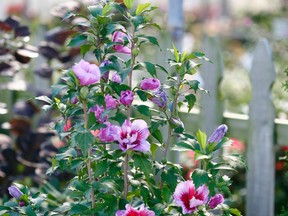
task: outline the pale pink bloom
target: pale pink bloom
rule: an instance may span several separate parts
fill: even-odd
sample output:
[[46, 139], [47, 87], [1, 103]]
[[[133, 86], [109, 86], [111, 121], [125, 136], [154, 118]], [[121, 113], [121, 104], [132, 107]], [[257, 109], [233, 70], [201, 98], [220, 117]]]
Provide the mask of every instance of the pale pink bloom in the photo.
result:
[[197, 207], [201, 205], [205, 205], [208, 199], [209, 190], [208, 190], [207, 186], [203, 185], [201, 186], [196, 190], [194, 184], [192, 180], [187, 180], [189, 181], [182, 182], [178, 184], [173, 195], [175, 204], [178, 206], [182, 207], [182, 210], [183, 214], [188, 214], [197, 211]]
[[65, 123], [63, 127], [63, 131], [66, 132], [70, 130], [72, 126], [72, 123], [70, 119], [68, 119]]
[[107, 115], [104, 115], [104, 111], [105, 111], [103, 106], [101, 105], [97, 105], [93, 107], [90, 110], [90, 112], [94, 112], [96, 118], [98, 122], [99, 123], [103, 123], [107, 121], [108, 117]]
[[155, 213], [153, 211], [149, 210], [143, 205], [140, 206], [139, 210], [133, 208], [128, 204], [125, 206], [126, 210], [119, 210], [117, 211], [115, 216], [155, 216]]
[[112, 97], [112, 96], [108, 94], [106, 95], [105, 96], [106, 109], [108, 110], [117, 108], [118, 104], [117, 100]]
[[[131, 54], [131, 43], [130, 39], [128, 35], [120, 31], [115, 31], [113, 35], [112, 40], [113, 42], [117, 42], [120, 43], [113, 46], [113, 49], [117, 52], [128, 54]], [[127, 45], [124, 46], [125, 41], [129, 41]]]
[[121, 91], [120, 96], [120, 103], [121, 103], [126, 106], [132, 105], [131, 104], [133, 101], [134, 97], [134, 93], [130, 90], [125, 90], [127, 91]]
[[79, 63], [74, 65], [72, 68], [72, 70], [75, 74], [80, 83], [80, 85], [85, 86], [97, 83], [100, 79], [101, 74], [100, 70], [97, 65], [93, 64], [91, 64], [82, 59]]
[[98, 136], [100, 132], [100, 130], [91, 130], [91, 134], [95, 137], [99, 137]]
[[211, 198], [208, 204], [208, 205], [211, 209], [215, 209], [213, 208], [217, 207], [217, 205], [222, 204], [224, 202], [224, 198], [222, 194], [217, 194]]
[[116, 73], [118, 72], [114, 72], [113, 74], [112, 72], [112, 78], [111, 79], [113, 82], [120, 83], [122, 82], [121, 76]]
[[106, 126], [105, 128], [101, 128], [99, 133], [98, 136], [101, 142], [112, 142], [114, 141], [114, 137], [119, 133], [119, 127], [114, 125], [110, 125], [112, 124], [109, 122], [105, 122]]
[[121, 127], [117, 127], [119, 128], [119, 133], [114, 137], [116, 141], [118, 141], [121, 150], [125, 152], [130, 149], [132, 150], [144, 152], [150, 151], [150, 143], [146, 140], [150, 134], [149, 131], [147, 124], [144, 120], [138, 119], [140, 120], [134, 120], [132, 124], [129, 120], [125, 120], [125, 121]]
[[147, 78], [143, 80], [142, 80], [140, 84], [140, 88], [143, 90], [158, 90], [161, 84], [159, 80], [156, 78]]

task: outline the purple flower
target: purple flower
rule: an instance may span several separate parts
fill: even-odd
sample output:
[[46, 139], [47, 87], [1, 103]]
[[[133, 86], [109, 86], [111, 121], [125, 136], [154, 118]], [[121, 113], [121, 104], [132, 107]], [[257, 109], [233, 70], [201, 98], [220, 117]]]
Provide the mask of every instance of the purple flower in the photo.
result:
[[112, 74], [112, 78], [111, 79], [113, 82], [120, 83], [122, 82], [121, 76], [119, 75], [115, 72]]
[[163, 109], [167, 106], [167, 101], [168, 99], [166, 93], [161, 89], [158, 90], [158, 91], [153, 94], [154, 95], [148, 98], [148, 99], [158, 106], [159, 107]]
[[217, 207], [217, 205], [222, 204], [224, 202], [224, 198], [222, 194], [217, 194], [211, 198], [208, 204], [208, 205], [211, 209], [215, 209], [213, 208]]
[[10, 195], [18, 200], [20, 199], [23, 194], [18, 187], [17, 187], [13, 185], [9, 187], [8, 186], [8, 191]]
[[208, 199], [209, 190], [208, 190], [207, 186], [204, 185], [200, 186], [196, 191], [194, 184], [192, 180], [187, 180], [189, 181], [182, 182], [178, 184], [173, 195], [174, 200], [176, 205], [182, 207], [182, 210], [183, 214], [188, 214], [193, 212], [197, 210], [197, 207], [201, 205], [205, 205]]
[[72, 69], [75, 74], [77, 78], [80, 82], [80, 85], [85, 86], [97, 83], [100, 79], [100, 69], [94, 64], [90, 64], [90, 63], [85, 61], [82, 59], [79, 63], [74, 65], [72, 68]]
[[105, 96], [106, 109], [108, 110], [117, 108], [118, 104], [117, 100], [112, 97], [112, 96], [108, 94], [106, 95]]
[[228, 129], [227, 125], [223, 124], [219, 126], [218, 127], [211, 135], [208, 140], [209, 143], [213, 143], [213, 142], [217, 143], [220, 142], [226, 133]]
[[110, 125], [112, 124], [109, 122], [105, 122], [106, 127], [105, 128], [101, 128], [99, 132], [98, 136], [101, 142], [112, 142], [114, 141], [114, 137], [119, 133], [119, 127], [114, 125]]
[[[107, 71], [105, 71], [102, 76], [102, 79], [107, 82], [107, 81], [109, 77], [109, 70]], [[105, 60], [100, 64], [100, 68], [103, 67], [108, 66], [106, 65], [110, 64], [110, 61], [109, 60]]]
[[117, 211], [115, 216], [155, 216], [155, 213], [153, 211], [149, 210], [146, 208], [145, 208], [144, 204], [140, 206], [139, 210], [133, 208], [128, 204], [125, 206], [126, 210], [119, 210]]
[[[128, 54], [131, 54], [131, 44], [130, 39], [128, 35], [120, 31], [115, 31], [112, 38], [112, 41], [116, 43], [120, 43], [113, 46], [113, 49], [117, 52]], [[127, 45], [124, 46], [124, 42], [128, 40], [129, 41]]]
[[127, 91], [121, 91], [120, 96], [120, 103], [121, 103], [126, 106], [132, 105], [131, 104], [133, 101], [134, 97], [134, 93], [130, 90], [125, 90]]
[[160, 81], [156, 78], [147, 78], [143, 80], [142, 80], [140, 84], [140, 88], [143, 90], [155, 90], [159, 89], [160, 85], [161, 85]]
[[125, 152], [130, 149], [133, 150], [137, 151], [144, 152], [150, 151], [150, 143], [146, 140], [150, 134], [149, 131], [147, 124], [144, 120], [138, 119], [140, 120], [134, 120], [132, 124], [129, 120], [125, 120], [125, 121], [121, 127], [117, 127], [119, 128], [119, 133], [114, 137], [116, 141], [118, 141], [121, 150]]
[[90, 110], [90, 112], [94, 112], [96, 118], [98, 122], [99, 123], [103, 123], [107, 121], [108, 117], [107, 115], [103, 115], [104, 111], [104, 107], [101, 105], [97, 105], [93, 107]]

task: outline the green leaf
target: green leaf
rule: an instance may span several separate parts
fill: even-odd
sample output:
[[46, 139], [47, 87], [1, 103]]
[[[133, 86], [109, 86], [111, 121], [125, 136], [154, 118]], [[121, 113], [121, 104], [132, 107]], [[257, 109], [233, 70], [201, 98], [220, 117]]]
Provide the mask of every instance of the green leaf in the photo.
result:
[[98, 5], [90, 5], [92, 6], [88, 6], [88, 9], [93, 17], [96, 17], [102, 15], [102, 7]]
[[146, 3], [142, 4], [139, 4], [136, 10], [136, 15], [139, 15], [148, 8], [150, 7], [151, 3]]
[[142, 114], [143, 115], [148, 116], [146, 117], [151, 117], [151, 112], [149, 107], [145, 105], [138, 105], [140, 106], [136, 106], [138, 112]]
[[38, 96], [40, 97], [35, 97], [36, 101], [37, 100], [43, 101], [51, 105], [53, 104], [53, 102], [49, 97], [45, 96]]
[[158, 149], [161, 145], [156, 143], [151, 143], [151, 147], [150, 148], [152, 156], [153, 157], [155, 157], [156, 153]]
[[71, 208], [70, 213], [71, 215], [76, 214], [83, 214], [83, 212], [87, 211], [89, 208], [88, 207], [81, 204], [77, 204], [75, 205]]
[[184, 148], [182, 149], [189, 151], [187, 150], [191, 151], [190, 150], [194, 151], [195, 149], [192, 145], [184, 142], [180, 142], [176, 143], [176, 146], [182, 148]]
[[164, 186], [161, 191], [162, 196], [164, 201], [167, 203], [169, 203], [171, 198], [172, 198], [172, 193], [168, 187], [166, 186]]
[[143, 101], [147, 101], [147, 96], [146, 92], [141, 90], [137, 90], [136, 92], [141, 100]]
[[142, 34], [137, 36], [140, 38], [144, 38], [150, 42], [151, 44], [156, 45], [160, 48], [158, 41], [156, 37], [143, 35]]
[[94, 174], [97, 178], [98, 177], [106, 172], [108, 168], [108, 164], [106, 160], [105, 160], [98, 162], [95, 164]]
[[103, 9], [102, 11], [102, 15], [104, 16], [109, 15], [109, 14], [113, 9], [112, 5], [108, 4], [106, 4]]
[[87, 52], [89, 52], [90, 48], [91, 50], [92, 45], [84, 44], [80, 47], [80, 52], [83, 57], [84, 57]]
[[153, 137], [161, 143], [163, 143], [163, 139], [161, 131], [159, 129], [155, 129], [155, 131], [154, 129], [152, 133], [151, 133]]
[[195, 169], [192, 174], [191, 177], [194, 183], [196, 188], [197, 188], [202, 185], [208, 183], [209, 179], [208, 173], [204, 170], [199, 169]]
[[177, 63], [178, 61], [179, 63], [180, 57], [179, 52], [173, 43], [173, 49], [174, 57]]
[[127, 8], [127, 9], [131, 9], [133, 5], [134, 1], [135, 0], [124, 0], [124, 2], [123, 0], [124, 4]]
[[27, 206], [25, 209], [25, 212], [27, 216], [37, 216], [35, 212], [32, 208], [31, 206]]
[[0, 211], [9, 210], [11, 210], [11, 207], [7, 206], [0, 206]]
[[229, 209], [230, 213], [232, 213], [234, 215], [238, 216], [242, 216], [241, 212], [237, 209], [236, 208], [233, 208]]
[[207, 141], [207, 135], [204, 133], [199, 129], [197, 133], [196, 134], [197, 139], [199, 142], [202, 149], [203, 150], [205, 150], [206, 145]]
[[142, 154], [142, 155], [135, 154], [133, 158], [134, 160], [134, 166], [138, 168], [142, 171], [143, 171], [144, 174], [147, 180], [150, 178], [150, 174], [151, 172], [152, 166], [150, 162], [146, 157], [146, 156]]
[[70, 148], [68, 149], [63, 153], [59, 154], [58, 153], [55, 157], [57, 161], [58, 159], [58, 161], [68, 157], [73, 157], [74, 159], [77, 155], [77, 153], [75, 149], [74, 148]]
[[67, 46], [74, 47], [81, 45], [86, 41], [87, 37], [86, 35], [78, 35], [73, 38], [71, 40], [68, 44]]
[[157, 76], [156, 71], [155, 65], [149, 62], [144, 62], [144, 64], [147, 70], [152, 77], [156, 77]]
[[196, 101], [196, 98], [194, 94], [188, 94], [190, 95], [186, 95], [185, 98], [187, 100], [188, 104], [188, 112], [190, 112], [194, 105]]
[[89, 147], [94, 141], [94, 137], [91, 133], [91, 132], [86, 130], [82, 132], [78, 132], [72, 135], [72, 139], [75, 139], [73, 140], [76, 144], [76, 145], [80, 147], [82, 151], [82, 152], [86, 157], [87, 155], [87, 151]]
[[186, 83], [189, 87], [189, 89], [193, 89], [195, 93], [196, 93], [199, 88], [199, 86], [200, 82], [197, 80], [191, 80], [193, 81], [189, 81]]
[[110, 119], [115, 121], [119, 123], [121, 126], [127, 118], [127, 116], [119, 110], [120, 111], [117, 111], [114, 117], [110, 118]]

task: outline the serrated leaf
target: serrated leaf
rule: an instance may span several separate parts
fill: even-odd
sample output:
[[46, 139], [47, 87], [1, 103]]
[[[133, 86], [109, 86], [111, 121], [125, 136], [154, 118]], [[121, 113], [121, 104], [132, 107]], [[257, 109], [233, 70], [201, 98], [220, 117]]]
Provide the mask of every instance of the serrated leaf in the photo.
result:
[[70, 40], [70, 41], [67, 45], [67, 46], [74, 47], [82, 45], [85, 41], [86, 41], [87, 37], [86, 35], [78, 35], [76, 36]]
[[145, 105], [138, 105], [140, 106], [136, 106], [138, 112], [142, 114], [143, 115], [148, 116], [146, 117], [151, 117], [151, 112], [149, 107]]
[[195, 169], [192, 174], [191, 177], [192, 178], [196, 188], [197, 188], [202, 185], [208, 183], [209, 179], [208, 173], [204, 170], [199, 169]]
[[143, 11], [146, 11], [144, 10], [150, 7], [151, 3], [145, 3], [143, 4], [139, 4], [136, 10], [136, 15], [140, 15]]
[[185, 98], [188, 103], [188, 112], [190, 112], [192, 108], [193, 108], [196, 101], [196, 98], [194, 94], [188, 94], [190, 95], [186, 95]]
[[146, 157], [145, 155], [141, 155], [135, 154], [133, 158], [134, 160], [134, 166], [138, 168], [142, 171], [143, 171], [144, 174], [147, 180], [150, 178], [150, 174], [151, 172], [152, 166], [150, 162]]
[[195, 93], [196, 93], [199, 88], [199, 86], [200, 82], [197, 80], [191, 80], [193, 81], [189, 81], [186, 83], [189, 87], [189, 89], [193, 89]]
[[97, 178], [98, 177], [106, 172], [108, 168], [108, 164], [106, 160], [102, 160], [104, 161], [100, 161], [95, 164], [95, 169], [94, 174]]
[[94, 137], [91, 133], [90, 131], [85, 131], [81, 132], [77, 132], [74, 136], [74, 133], [72, 137], [74, 140], [75, 144], [81, 148], [82, 152], [86, 157], [87, 155], [87, 151], [89, 147], [94, 141]]

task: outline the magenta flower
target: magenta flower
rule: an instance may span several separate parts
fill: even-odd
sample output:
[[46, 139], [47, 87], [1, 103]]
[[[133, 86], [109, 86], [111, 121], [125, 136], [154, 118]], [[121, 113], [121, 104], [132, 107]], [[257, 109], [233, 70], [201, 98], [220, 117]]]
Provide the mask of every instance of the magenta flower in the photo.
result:
[[111, 81], [112, 79], [112, 81], [120, 84], [122, 81], [120, 74], [119, 76], [115, 71], [112, 75]]
[[128, 204], [125, 206], [126, 210], [119, 210], [117, 211], [115, 216], [155, 216], [155, 213], [153, 211], [149, 210], [143, 205], [140, 206], [139, 210], [133, 208]]
[[125, 120], [121, 128], [119, 126], [119, 133], [114, 137], [116, 141], [118, 141], [121, 150], [125, 152], [130, 149], [133, 150], [137, 151], [144, 152], [150, 151], [150, 143], [146, 140], [149, 136], [149, 132], [147, 124], [144, 120], [138, 119], [140, 120], [134, 120], [132, 124], [129, 120]]
[[205, 205], [208, 199], [209, 190], [208, 190], [207, 186], [204, 185], [200, 186], [196, 191], [194, 184], [192, 180], [187, 180], [189, 181], [182, 182], [178, 184], [173, 195], [174, 199], [176, 205], [182, 207], [182, 210], [183, 214], [188, 214], [197, 211], [197, 207], [201, 205]]
[[117, 100], [112, 97], [112, 96], [108, 94], [106, 95], [105, 96], [106, 109], [108, 110], [117, 108], [118, 104]]
[[103, 123], [107, 126], [105, 128], [101, 128], [99, 131], [98, 138], [99, 138], [101, 142], [112, 142], [114, 141], [114, 137], [119, 133], [119, 127], [111, 124], [112, 123], [106, 122], [105, 123]]
[[120, 103], [121, 103], [126, 106], [130, 106], [132, 103], [134, 98], [134, 94], [131, 90], [127, 90], [125, 91], [121, 91], [120, 96]]
[[85, 86], [97, 83], [100, 79], [100, 69], [95, 64], [91, 64], [82, 59], [79, 63], [74, 65], [72, 68], [72, 70], [75, 74], [80, 83], [80, 85]]
[[8, 191], [10, 195], [18, 200], [20, 199], [23, 194], [18, 187], [17, 187], [13, 185], [9, 187], [8, 186]]
[[[120, 31], [115, 31], [113, 35], [112, 40], [114, 42], [120, 43], [113, 46], [113, 49], [117, 52], [128, 54], [131, 54], [131, 43], [130, 39], [128, 35]], [[127, 45], [124, 46], [124, 43], [127, 41], [129, 41]]]
[[211, 198], [208, 204], [208, 205], [211, 209], [215, 209], [213, 208], [217, 207], [217, 205], [222, 204], [224, 202], [224, 198], [222, 194], [217, 194]]
[[143, 80], [142, 80], [140, 84], [140, 88], [143, 90], [155, 90], [159, 89], [160, 85], [161, 85], [160, 81], [156, 78], [147, 78]]
[[105, 111], [103, 106], [101, 105], [97, 105], [93, 107], [90, 110], [90, 112], [94, 112], [96, 118], [98, 122], [99, 123], [103, 123], [107, 121], [108, 117], [107, 115], [104, 115], [104, 111]]
[[227, 125], [223, 124], [219, 126], [218, 127], [211, 135], [208, 140], [209, 143], [215, 142], [216, 143], [220, 142], [226, 133], [228, 129]]

